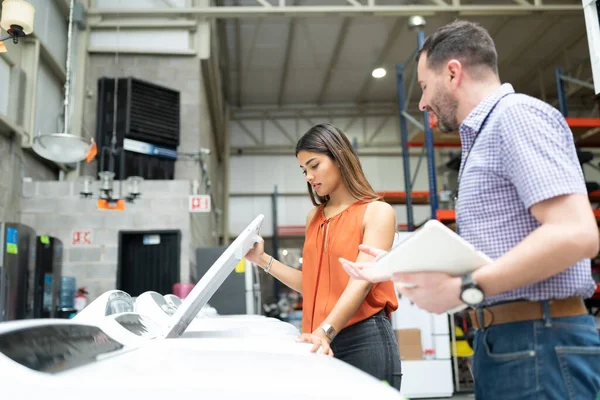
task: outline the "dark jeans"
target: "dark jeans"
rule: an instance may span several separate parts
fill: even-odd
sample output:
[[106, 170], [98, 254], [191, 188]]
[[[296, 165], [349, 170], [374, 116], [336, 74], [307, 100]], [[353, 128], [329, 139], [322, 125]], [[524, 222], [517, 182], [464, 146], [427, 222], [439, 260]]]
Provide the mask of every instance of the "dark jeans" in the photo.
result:
[[546, 399], [566, 400], [595, 399], [600, 392], [600, 338], [592, 316], [580, 316], [529, 321], [493, 325], [482, 330], [476, 330], [474, 344], [473, 372], [475, 384], [475, 394], [477, 399], [490, 400], [525, 399], [529, 400]]
[[331, 345], [335, 357], [369, 374], [382, 381], [386, 381], [393, 387], [400, 390], [402, 376], [399, 350], [395, 334], [392, 329], [391, 322], [382, 311], [373, 316], [343, 329], [334, 339]]

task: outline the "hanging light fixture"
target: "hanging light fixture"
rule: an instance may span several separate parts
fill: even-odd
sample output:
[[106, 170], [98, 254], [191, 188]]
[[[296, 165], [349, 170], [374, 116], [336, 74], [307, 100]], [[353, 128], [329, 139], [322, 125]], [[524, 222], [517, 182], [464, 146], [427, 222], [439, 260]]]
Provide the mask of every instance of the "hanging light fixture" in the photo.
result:
[[141, 195], [141, 189], [140, 187], [144, 179], [143, 177], [137, 176], [131, 176], [127, 179], [128, 189], [128, 195], [126, 196], [126, 200], [132, 202]]
[[[93, 158], [96, 148], [93, 139], [87, 139], [79, 135], [75, 135], [67, 133], [69, 129], [69, 107], [71, 68], [71, 49], [74, 0], [71, 0], [70, 5], [67, 45], [66, 77], [64, 88], [65, 95], [64, 100], [64, 114], [63, 133], [57, 133], [41, 134], [34, 137], [32, 148], [37, 154], [46, 159], [59, 163], [74, 163]], [[3, 11], [6, 3], [24, 3], [24, 0], [4, 0], [3, 5]], [[3, 22], [4, 20], [4, 11], [3, 13]]]
[[6, 31], [10, 36], [0, 39], [0, 52], [6, 52], [6, 48], [3, 42], [8, 39], [12, 39], [14, 44], [17, 44], [20, 38], [25, 37], [33, 32], [35, 10], [32, 5], [23, 0], [4, 0], [2, 3], [2, 15], [0, 21], [0, 27]]
[[80, 193], [80, 195], [85, 198], [93, 196], [92, 185], [94, 181], [94, 177], [89, 175], [83, 175], [78, 178], [81, 186]]
[[[141, 185], [144, 179], [139, 176], [130, 176], [127, 180], [127, 194], [123, 189], [123, 184], [125, 180], [125, 151], [123, 146], [117, 146], [118, 141], [117, 136], [117, 122], [119, 79], [117, 71], [115, 71], [113, 94], [113, 124], [110, 145], [103, 145], [99, 151], [100, 155], [99, 160], [100, 195], [97, 202], [99, 209], [124, 210], [124, 206], [125, 202], [134, 202], [137, 198], [141, 196]], [[118, 40], [120, 32], [120, 27], [117, 23], [116, 31], [117, 43], [117, 49], [115, 53], [115, 66], [118, 66]], [[118, 192], [115, 192], [114, 188], [115, 178], [118, 178]], [[118, 174], [117, 176], [116, 165], [117, 159], [119, 164], [118, 169]]]

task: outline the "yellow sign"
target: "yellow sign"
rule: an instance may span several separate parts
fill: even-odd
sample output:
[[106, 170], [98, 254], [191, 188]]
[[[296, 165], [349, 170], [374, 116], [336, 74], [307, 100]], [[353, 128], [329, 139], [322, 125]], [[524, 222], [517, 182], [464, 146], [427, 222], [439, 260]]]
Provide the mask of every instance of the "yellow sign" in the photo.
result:
[[241, 259], [239, 263], [236, 265], [235, 270], [236, 273], [245, 273], [245, 259]]

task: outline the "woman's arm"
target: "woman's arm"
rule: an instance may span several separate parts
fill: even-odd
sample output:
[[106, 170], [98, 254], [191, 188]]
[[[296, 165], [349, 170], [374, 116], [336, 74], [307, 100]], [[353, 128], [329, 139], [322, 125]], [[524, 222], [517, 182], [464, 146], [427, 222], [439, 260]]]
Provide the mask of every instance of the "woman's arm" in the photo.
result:
[[[302, 272], [295, 268], [290, 267], [274, 259], [273, 260], [269, 273], [274, 277], [292, 289], [302, 294]], [[256, 243], [252, 250], [246, 255], [246, 259], [256, 264], [265, 270], [272, 257], [264, 252], [264, 243]], [[308, 213], [306, 224], [307, 229], [316, 212], [317, 208], [316, 207]]]
[[[302, 294], [302, 272], [296, 268], [290, 267], [274, 259], [268, 273], [292, 289]], [[266, 268], [271, 258], [272, 257], [263, 252], [259, 260], [255, 264], [264, 269]]]
[[[379, 201], [369, 204], [364, 219], [364, 231], [363, 244], [388, 250], [392, 247], [393, 243], [396, 226], [396, 219], [395, 212], [391, 206], [387, 203]], [[327, 317], [324, 322], [331, 325], [338, 333], [342, 329], [355, 313], [373, 286], [371, 282], [350, 278], [348, 285]], [[357, 262], [363, 262], [373, 260], [373, 256], [360, 252], [357, 258]], [[322, 330], [318, 329], [320, 335]]]

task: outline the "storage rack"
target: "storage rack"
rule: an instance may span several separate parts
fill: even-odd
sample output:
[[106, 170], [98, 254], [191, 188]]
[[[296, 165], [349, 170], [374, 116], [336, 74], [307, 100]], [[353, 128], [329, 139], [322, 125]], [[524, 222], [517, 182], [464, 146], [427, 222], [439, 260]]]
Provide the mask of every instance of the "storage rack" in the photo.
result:
[[[569, 76], [567, 71], [559, 67], [555, 71], [559, 108], [574, 136], [576, 147], [581, 148], [600, 148], [600, 118], [581, 118], [569, 117], [568, 112], [566, 82], [594, 89], [592, 85], [588, 82]], [[435, 162], [433, 151], [435, 147], [460, 147], [460, 139], [457, 133], [445, 134], [442, 139], [425, 112], [424, 118], [425, 124], [423, 131], [409, 142], [406, 121], [407, 120], [405, 108], [402, 108], [400, 114], [400, 124], [403, 156], [409, 153], [405, 150], [412, 146], [416, 146], [421, 137], [425, 137], [424, 143], [427, 148], [428, 166], [429, 173], [435, 173]], [[429, 179], [429, 192], [412, 192], [410, 177], [410, 171], [404, 171], [405, 178], [407, 217], [407, 228], [409, 232], [414, 225], [412, 208], [414, 199], [420, 199], [422, 204], [423, 199], [427, 197], [430, 201], [431, 217], [447, 224], [455, 224], [455, 211], [451, 209], [439, 209], [437, 198], [437, 187], [435, 179]], [[397, 71], [399, 104], [406, 108], [406, 102], [404, 92], [404, 66], [398, 66]], [[588, 301], [589, 307], [595, 309], [597, 315], [600, 311], [600, 283], [594, 297]], [[590, 202], [600, 204], [600, 190], [589, 191]], [[592, 264], [593, 271], [600, 273], [600, 260]], [[600, 207], [594, 210], [597, 221], [600, 221]], [[410, 168], [406, 162], [403, 167]]]
[[[405, 62], [396, 67], [397, 90], [400, 124], [400, 135], [402, 148], [404, 185], [405, 192], [399, 193], [388, 193], [389, 199], [400, 200], [406, 204], [407, 231], [415, 230], [415, 224], [412, 206], [416, 204], [430, 204], [430, 218], [438, 220], [448, 225], [455, 225], [455, 211], [451, 209], [439, 209], [438, 192], [436, 177], [435, 148], [440, 147], [461, 147], [460, 137], [458, 132], [443, 134], [439, 131], [426, 111], [423, 114], [423, 124], [408, 114], [407, 110], [416, 74], [412, 74], [407, 93], [405, 93], [405, 80], [408, 63], [413, 62], [414, 54]], [[593, 88], [590, 83], [568, 76], [563, 69], [557, 68], [555, 72], [557, 87], [559, 108], [566, 120], [573, 133], [577, 147], [600, 147], [600, 118], [576, 118], [568, 117], [567, 98], [567, 93], [565, 89], [565, 82]], [[417, 146], [425, 146], [425, 152], [421, 153], [421, 157], [427, 157], [429, 191], [421, 192], [412, 192], [412, 185], [408, 149]], [[593, 308], [596, 315], [600, 312], [600, 283], [598, 285], [595, 295], [586, 302], [591, 313]], [[453, 356], [453, 366], [455, 370], [455, 389], [458, 393], [463, 391], [458, 382], [457, 372], [458, 368], [457, 357]], [[420, 132], [409, 139], [408, 122], [420, 127]], [[600, 190], [596, 190], [589, 193], [591, 203], [600, 203]], [[417, 48], [421, 49], [424, 39], [424, 32], [417, 32]], [[454, 334], [454, 319], [450, 318], [452, 330], [451, 334], [453, 347], [458, 339]], [[600, 263], [592, 262], [592, 270], [600, 272]], [[600, 221], [600, 208], [594, 211], [597, 220]], [[598, 106], [600, 112], [600, 97]]]

